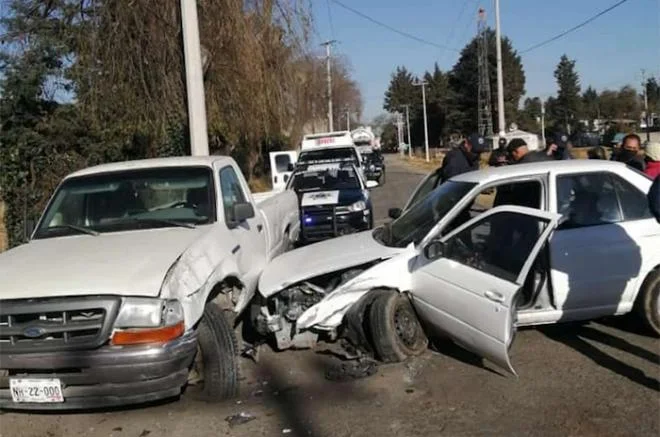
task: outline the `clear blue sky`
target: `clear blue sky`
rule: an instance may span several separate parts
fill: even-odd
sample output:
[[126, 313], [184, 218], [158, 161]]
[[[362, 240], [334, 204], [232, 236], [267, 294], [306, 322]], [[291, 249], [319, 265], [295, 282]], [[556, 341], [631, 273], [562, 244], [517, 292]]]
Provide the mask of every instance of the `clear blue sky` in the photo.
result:
[[[619, 87], [629, 83], [640, 88], [641, 69], [660, 77], [660, 0], [631, 0], [582, 28], [556, 41], [523, 55], [522, 60], [526, 76], [527, 96], [548, 96], [556, 92], [553, 70], [563, 53], [576, 60], [583, 90], [590, 84], [598, 89]], [[359, 82], [365, 104], [364, 119], [368, 120], [382, 112], [383, 97], [392, 72], [397, 65], [404, 65], [416, 75], [432, 68], [435, 61], [444, 70], [450, 69], [458, 59], [458, 53], [446, 51], [411, 40], [376, 25], [328, 0], [311, 0], [316, 27], [315, 44], [323, 40], [333, 38], [341, 42], [333, 49], [347, 56], [352, 63], [355, 79]], [[494, 28], [494, 0], [340, 0], [345, 4], [386, 24], [432, 42], [460, 49], [476, 34], [476, 12], [480, 4], [485, 8], [489, 24]], [[500, 0], [502, 33], [511, 39], [516, 50], [521, 51], [574, 26], [617, 2], [617, 0]], [[331, 21], [327, 10], [330, 3]]]

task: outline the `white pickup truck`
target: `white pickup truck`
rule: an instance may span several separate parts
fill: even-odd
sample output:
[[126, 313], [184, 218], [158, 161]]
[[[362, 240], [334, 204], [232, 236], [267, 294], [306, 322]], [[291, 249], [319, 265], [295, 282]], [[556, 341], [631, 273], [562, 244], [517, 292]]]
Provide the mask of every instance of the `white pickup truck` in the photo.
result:
[[191, 377], [200, 383], [203, 396], [209, 400], [228, 398], [238, 392], [238, 346], [232, 323], [243, 312], [254, 293], [262, 270], [272, 258], [287, 250], [300, 232], [298, 202], [294, 191], [253, 195], [233, 158], [222, 156], [153, 159], [107, 164], [78, 171], [65, 178], [53, 195], [29, 242], [0, 255], [0, 407], [12, 409], [68, 409], [116, 406], [178, 396]]

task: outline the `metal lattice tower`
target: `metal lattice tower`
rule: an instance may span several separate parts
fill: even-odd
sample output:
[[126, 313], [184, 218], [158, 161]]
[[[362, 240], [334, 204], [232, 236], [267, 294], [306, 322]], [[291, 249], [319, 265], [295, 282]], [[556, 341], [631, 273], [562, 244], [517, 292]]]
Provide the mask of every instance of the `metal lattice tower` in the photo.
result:
[[478, 12], [478, 36], [477, 40], [478, 44], [478, 72], [479, 76], [478, 91], [478, 131], [480, 135], [493, 137], [493, 124], [491, 107], [491, 93], [488, 66], [488, 39], [486, 19], [484, 9], [480, 8]]

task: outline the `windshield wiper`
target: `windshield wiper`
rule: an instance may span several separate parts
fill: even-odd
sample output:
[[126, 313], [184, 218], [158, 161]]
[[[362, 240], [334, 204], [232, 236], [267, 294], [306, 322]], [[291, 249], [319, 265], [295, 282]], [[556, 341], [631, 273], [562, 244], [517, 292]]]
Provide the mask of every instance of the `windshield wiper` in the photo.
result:
[[48, 230], [60, 228], [64, 228], [73, 230], [82, 233], [94, 236], [98, 236], [101, 234], [100, 233], [92, 229], [70, 224], [61, 224], [63, 225], [52, 226], [47, 228]]
[[192, 223], [183, 222], [175, 220], [158, 218], [137, 218], [137, 217], [133, 220], [140, 222], [149, 222], [161, 224], [164, 224], [191, 229], [195, 229], [196, 225]]

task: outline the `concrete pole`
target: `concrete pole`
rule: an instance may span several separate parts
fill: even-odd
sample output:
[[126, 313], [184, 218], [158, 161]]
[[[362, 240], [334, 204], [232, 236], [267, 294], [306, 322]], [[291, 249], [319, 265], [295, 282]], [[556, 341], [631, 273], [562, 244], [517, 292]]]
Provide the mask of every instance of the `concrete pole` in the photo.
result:
[[541, 99], [541, 126], [542, 134], [541, 132], [542, 138], [542, 146], [544, 149], [546, 145], [545, 128], [545, 104], [543, 99]]
[[645, 118], [646, 128], [646, 135], [647, 143], [650, 143], [650, 116], [648, 106], [648, 86], [647, 86], [645, 70], [642, 70], [642, 84], [644, 95]]
[[417, 83], [414, 85], [422, 87], [423, 107], [424, 126], [425, 142], [425, 157], [427, 162], [431, 161], [430, 160], [429, 154], [428, 133], [427, 116], [425, 96], [425, 85], [428, 84], [424, 81], [422, 81]]
[[498, 113], [498, 125], [500, 138], [504, 136], [506, 128], [505, 121], [504, 106], [502, 60], [501, 40], [500, 19], [500, 13], [499, 0], [495, 0], [496, 28], [496, 42], [497, 64], [497, 81]]
[[192, 156], [208, 156], [209, 153], [203, 75], [202, 61], [198, 23], [197, 0], [180, 0], [185, 68], [187, 100], [191, 150]]
[[332, 92], [331, 66], [331, 55], [330, 48], [332, 44], [336, 42], [335, 40], [330, 40], [320, 44], [326, 46], [327, 75], [328, 99], [328, 118], [329, 132], [334, 132], [333, 115]]
[[408, 138], [409, 147], [408, 151], [409, 153], [409, 157], [412, 157], [412, 146], [410, 130], [409, 111], [409, 106], [411, 105], [405, 105], [406, 109], [407, 132]]

